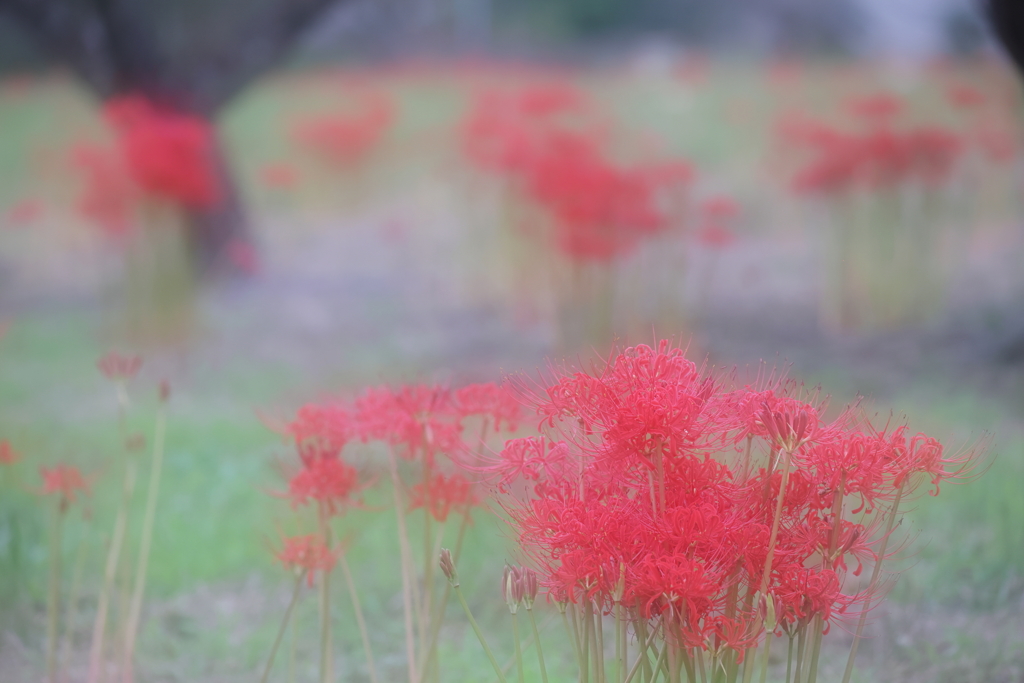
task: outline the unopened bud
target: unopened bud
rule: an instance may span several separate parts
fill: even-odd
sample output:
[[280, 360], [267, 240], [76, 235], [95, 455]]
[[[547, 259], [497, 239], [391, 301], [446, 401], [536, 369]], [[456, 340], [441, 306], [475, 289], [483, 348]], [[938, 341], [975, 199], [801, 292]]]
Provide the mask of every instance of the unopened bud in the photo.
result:
[[536, 572], [528, 568], [523, 568], [521, 576], [523, 599], [526, 609], [531, 611], [538, 592], [539, 585]]
[[166, 380], [162, 380], [159, 385], [159, 399], [162, 403], [166, 403], [169, 399], [170, 395], [170, 383]]
[[520, 571], [517, 567], [513, 567], [506, 564], [503, 571], [502, 584], [503, 597], [511, 613], [516, 614], [518, 610], [519, 604], [523, 599], [523, 590], [522, 583], [520, 579]]
[[758, 607], [767, 632], [773, 633], [777, 625], [776, 619], [775, 598], [770, 594], [766, 595], [761, 595], [758, 600]]
[[452, 560], [450, 550], [444, 547], [440, 553], [439, 563], [441, 570], [453, 587], [458, 587], [459, 583], [456, 569]]

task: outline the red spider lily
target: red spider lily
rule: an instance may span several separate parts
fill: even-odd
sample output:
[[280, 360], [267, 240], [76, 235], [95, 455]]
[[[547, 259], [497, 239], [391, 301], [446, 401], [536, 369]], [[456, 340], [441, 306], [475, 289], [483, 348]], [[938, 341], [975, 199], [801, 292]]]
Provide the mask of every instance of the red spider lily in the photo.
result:
[[290, 479], [286, 496], [290, 499], [293, 508], [307, 504], [312, 501], [317, 503], [322, 513], [328, 516], [338, 515], [346, 506], [351, 505], [353, 496], [359, 489], [359, 478], [357, 470], [338, 457], [313, 451], [308, 448], [300, 451], [304, 466]]
[[704, 200], [699, 206], [699, 211], [704, 218], [717, 221], [732, 219], [738, 216], [740, 212], [740, 208], [738, 203], [733, 198], [725, 196], [719, 196]]
[[30, 198], [19, 201], [10, 207], [5, 214], [6, 221], [12, 225], [17, 226], [23, 226], [36, 222], [42, 215], [44, 211], [44, 205], [40, 200]]
[[857, 116], [877, 123], [891, 120], [900, 114], [904, 108], [904, 103], [902, 99], [889, 93], [880, 93], [866, 97], [852, 100], [848, 104], [849, 111]]
[[21, 459], [21, 455], [13, 449], [8, 440], [0, 440], [0, 465], [12, 465], [16, 463]]
[[220, 188], [214, 164], [214, 134], [209, 123], [197, 117], [185, 114], [160, 110], [140, 96], [128, 96], [112, 100], [105, 106], [105, 114], [118, 133], [119, 145], [132, 179], [145, 193], [172, 201], [186, 208], [205, 208], [217, 203], [220, 197]]
[[353, 115], [332, 114], [309, 118], [299, 122], [293, 127], [292, 136], [296, 142], [333, 164], [348, 166], [362, 162], [381, 141], [395, 119], [394, 102], [381, 93], [365, 93], [360, 96], [357, 110]]
[[353, 438], [355, 428], [350, 412], [342, 406], [309, 404], [299, 409], [294, 420], [286, 426], [286, 432], [293, 437], [297, 444], [303, 444], [314, 441], [322, 448], [333, 454], [339, 454], [347, 443]]
[[498, 432], [503, 430], [513, 431], [517, 429], [521, 411], [521, 407], [512, 393], [506, 388], [493, 383], [470, 384], [455, 391], [454, 402], [459, 413], [464, 416], [475, 415], [482, 416], [493, 422], [493, 431]]
[[274, 555], [282, 564], [293, 571], [306, 573], [309, 586], [313, 585], [314, 576], [316, 572], [329, 573], [333, 569], [338, 557], [337, 552], [330, 549], [324, 544], [323, 538], [318, 535], [304, 535], [306, 536], [288, 537], [282, 538], [283, 547]]
[[431, 466], [436, 455], [440, 453], [452, 454], [462, 446], [461, 436], [462, 426], [450, 389], [441, 386], [407, 385], [395, 390], [386, 387], [367, 390], [355, 400], [355, 419], [363, 441], [380, 440], [396, 446], [402, 446], [401, 454], [409, 460], [422, 455], [426, 466]]
[[[935, 482], [964, 477], [973, 465], [977, 449], [948, 457], [936, 441], [923, 435], [909, 436], [905, 427], [876, 430], [850, 407], [829, 423], [821, 417], [825, 405], [812, 395], [804, 401], [797, 384], [772, 374], [739, 391], [726, 389], [723, 381], [686, 359], [681, 350], [661, 341], [656, 348], [641, 345], [618, 352], [590, 372], [563, 370], [540, 391], [517, 387], [539, 417], [541, 435], [509, 440], [499, 455], [478, 468], [498, 476], [498, 489], [523, 553], [539, 568], [550, 597], [563, 602], [588, 603], [605, 612], [620, 604], [642, 619], [663, 618], [664, 633], [685, 647], [742, 653], [778, 627], [790, 634], [817, 619], [824, 631], [872, 596], [843, 594], [842, 583], [849, 574], [858, 575], [865, 562], [878, 563], [887, 534], [881, 523], [905, 490], [909, 494], [919, 473]], [[773, 619], [748, 607], [761, 600], [771, 599]], [[511, 486], [520, 479], [534, 486]]]
[[109, 380], [122, 382], [130, 379], [135, 376], [141, 367], [142, 363], [142, 357], [138, 355], [126, 356], [118, 353], [114, 351], [110, 351], [97, 361], [97, 367], [104, 376]]
[[457, 473], [447, 478], [443, 473], [437, 473], [428, 480], [413, 486], [410, 491], [410, 511], [421, 507], [426, 509], [437, 521], [444, 522], [453, 510], [467, 516], [471, 507], [479, 503], [479, 498], [475, 495], [471, 483]]
[[713, 249], [724, 249], [730, 246], [736, 242], [736, 236], [731, 230], [723, 225], [715, 223], [710, 223], [699, 229], [696, 233], [697, 240], [702, 244]]
[[104, 148], [80, 144], [72, 149], [72, 165], [84, 173], [85, 185], [76, 205], [81, 214], [98, 225], [109, 236], [117, 238], [126, 235], [135, 221], [135, 203], [138, 197], [138, 191], [131, 180], [122, 158], [118, 153]]
[[963, 84], [958, 84], [950, 87], [947, 91], [947, 98], [951, 104], [960, 109], [974, 109], [986, 103], [986, 97], [982, 92], [971, 86]]
[[962, 153], [963, 145], [959, 136], [938, 127], [920, 127], [901, 132], [887, 127], [878, 127], [863, 134], [848, 134], [816, 124], [804, 124], [804, 128], [784, 130], [784, 135], [812, 151], [812, 159], [794, 176], [794, 188], [804, 192], [837, 193], [859, 186], [877, 188], [914, 180], [919, 180], [932, 187], [946, 181]]
[[82, 492], [89, 495], [89, 483], [79, 470], [72, 466], [60, 464], [52, 468], [40, 467], [40, 474], [43, 480], [43, 487], [38, 493], [42, 495], [58, 494], [61, 498], [61, 506], [65, 507], [76, 500], [76, 492]]

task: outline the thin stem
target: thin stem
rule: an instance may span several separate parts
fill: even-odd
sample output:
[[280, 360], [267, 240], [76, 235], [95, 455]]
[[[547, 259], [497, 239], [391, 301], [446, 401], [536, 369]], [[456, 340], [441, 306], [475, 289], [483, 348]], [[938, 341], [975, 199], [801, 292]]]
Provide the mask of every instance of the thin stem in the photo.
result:
[[783, 475], [778, 495], [769, 541], [767, 557], [759, 591], [761, 595], [765, 595], [768, 587], [774, 556], [775, 546], [778, 534], [783, 509], [783, 505], [790, 472], [790, 462], [791, 458], [789, 452], [783, 452], [781, 456], [783, 460]]
[[514, 640], [517, 675], [519, 683], [524, 683], [525, 678], [522, 655], [522, 652], [518, 622], [517, 612], [512, 612], [511, 616], [512, 618]]
[[294, 620], [289, 620], [289, 650], [288, 673], [288, 683], [295, 683], [296, 679], [296, 625]]
[[154, 442], [150, 476], [139, 551], [139, 555], [125, 636], [124, 659], [122, 665], [122, 683], [131, 683], [133, 676], [134, 653], [139, 624], [148, 568], [148, 564], [152, 540], [156, 506], [158, 499], [165, 439], [166, 417], [164, 410], [161, 406], [157, 416], [154, 434]]
[[788, 641], [787, 663], [785, 679], [785, 683], [790, 683], [792, 670], [794, 638], [792, 634], [788, 634]]
[[[331, 628], [330, 573], [326, 568], [322, 573], [320, 588], [321, 644], [321, 659], [320, 663], [321, 683], [333, 683], [334, 679], [333, 672], [333, 657]], [[321, 505], [320, 514], [321, 531], [325, 548], [330, 548], [332, 542], [330, 525], [325, 508]]]
[[411, 577], [411, 560], [403, 504], [401, 497], [401, 486], [394, 449], [389, 447], [389, 463], [399, 531], [400, 556], [402, 567], [403, 601], [406, 638], [406, 653], [408, 664], [408, 673], [409, 683], [417, 683], [416, 678], [415, 650]]
[[766, 683], [769, 663], [771, 645], [774, 637], [772, 633], [766, 631], [766, 638], [764, 652], [761, 666], [760, 679], [760, 683]]
[[797, 645], [797, 655], [796, 662], [794, 683], [799, 683], [802, 679], [802, 669], [805, 650], [805, 643], [806, 625], [801, 625], [798, 632]]
[[811, 656], [807, 678], [807, 683], [816, 683], [819, 658], [823, 634], [823, 620], [820, 614], [817, 614], [812, 621], [812, 637]]
[[571, 625], [572, 629], [571, 634], [579, 672], [579, 680], [584, 681], [584, 670], [586, 666], [586, 653], [584, 649], [577, 617], [577, 609], [575, 603], [568, 603], [567, 607], [571, 618]]
[[88, 678], [89, 683], [96, 683], [102, 674], [103, 664], [104, 643], [111, 590], [114, 586], [127, 524], [128, 509], [134, 489], [137, 467], [134, 456], [129, 451], [125, 459], [125, 473], [123, 481], [122, 495], [107, 556], [104, 574], [104, 581], [101, 587], [93, 629]]
[[904, 490], [904, 485], [902, 484], [898, 489], [886, 523], [885, 535], [883, 536], [877, 560], [873, 569], [868, 589], [864, 610], [860, 616], [843, 678], [841, 683], [849, 683], [853, 670], [854, 662], [866, 622], [871, 596], [877, 585], [887, 545], [893, 529], [896, 515]]
[[[265, 668], [259, 683], [266, 683], [278, 648], [283, 638], [286, 629], [291, 622], [291, 614], [301, 591], [302, 583], [305, 573], [301, 571], [297, 573], [296, 580], [292, 595], [284, 615], [274, 642], [271, 648]], [[294, 644], [294, 637], [291, 642]]]
[[625, 670], [620, 633], [622, 629], [621, 609], [621, 605], [616, 604], [614, 621], [615, 623], [615, 659], [616, 663], [615, 678], [616, 682], [620, 683], [626, 674]]
[[548, 680], [543, 652], [542, 645], [534, 613], [532, 608], [527, 608], [534, 640], [536, 644], [538, 659], [541, 675], [542, 683], [548, 683]]
[[453, 585], [455, 593], [481, 645], [497, 676], [500, 683], [508, 683], [499, 665], [487, 643], [484, 636], [471, 612], [458, 582]]
[[64, 636], [58, 665], [59, 669], [58, 674], [61, 681], [65, 682], [74, 639], [74, 625], [77, 619], [78, 605], [81, 594], [81, 580], [88, 553], [92, 546], [86, 540], [84, 532], [79, 540], [72, 580], [71, 588], [65, 611]]
[[[436, 645], [451, 590], [451, 585], [446, 583], [442, 597], [437, 609], [433, 616], [428, 638], [427, 656], [421, 660], [417, 674], [416, 681], [422, 682], [425, 678], [427, 670], [436, 656]], [[466, 528], [468, 527], [469, 517], [468, 512], [464, 517], [460, 525], [452, 560], [457, 562], [460, 555]]]
[[577, 666], [581, 672], [582, 666], [580, 660], [580, 651], [578, 639], [575, 632], [575, 615], [573, 621], [573, 626], [571, 627], [568, 619], [567, 612], [573, 606], [567, 603], [564, 610], [560, 610], [565, 630], [570, 639], [574, 656], [576, 660]]
[[[581, 641], [582, 647], [582, 653], [581, 660], [583, 664], [582, 673], [582, 679], [583, 683], [589, 683], [591, 650], [590, 645], [592, 637], [593, 627], [593, 622], [592, 605], [589, 598], [585, 598], [583, 618], [584, 622], [583, 627], [583, 636]], [[595, 677], [597, 675], [595, 670]]]
[[694, 657], [697, 661], [697, 662], [701, 683], [708, 683], [708, 679], [705, 664], [705, 659], [703, 651], [696, 649]]
[[667, 641], [664, 646], [663, 646], [659, 655], [654, 664], [652, 672], [651, 683], [654, 683], [662, 670], [665, 670], [666, 660], [666, 654], [671, 647]]
[[46, 678], [49, 683], [56, 683], [57, 669], [57, 649], [60, 601], [60, 588], [62, 536], [63, 521], [66, 514], [67, 503], [63, 496], [59, 501], [56, 509], [51, 540], [49, 590], [47, 616], [47, 651]]
[[605, 659], [604, 654], [605, 644], [603, 630], [603, 614], [601, 609], [597, 609], [594, 618], [596, 627], [594, 633], [595, 640], [594, 644], [595, 674], [598, 678], [598, 683], [606, 683]]
[[372, 683], [377, 683], [374, 660], [369, 639], [367, 626], [366, 625], [358, 596], [347, 560], [346, 554], [342, 552], [339, 559], [342, 571], [352, 602], [357, 622], [360, 632], [367, 661], [370, 678]]

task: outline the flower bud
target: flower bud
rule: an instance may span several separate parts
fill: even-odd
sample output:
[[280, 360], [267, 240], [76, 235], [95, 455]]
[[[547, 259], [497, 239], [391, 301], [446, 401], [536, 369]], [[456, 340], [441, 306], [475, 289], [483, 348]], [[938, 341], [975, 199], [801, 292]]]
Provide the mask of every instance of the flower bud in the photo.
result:
[[758, 608], [767, 633], [773, 633], [777, 625], [776, 617], [775, 598], [771, 594], [758, 596]]
[[502, 584], [503, 597], [511, 613], [516, 614], [518, 610], [519, 604], [523, 599], [523, 587], [520, 578], [520, 572], [519, 568], [510, 566], [506, 564], [503, 571]]
[[440, 553], [439, 564], [441, 570], [453, 587], [459, 587], [458, 575], [451, 556], [450, 550], [444, 547]]
[[170, 383], [166, 380], [162, 380], [159, 385], [159, 398], [160, 402], [165, 403], [169, 400], [170, 394]]
[[520, 579], [522, 586], [523, 601], [527, 610], [532, 610], [538, 591], [539, 586], [536, 572], [528, 568], [523, 568]]

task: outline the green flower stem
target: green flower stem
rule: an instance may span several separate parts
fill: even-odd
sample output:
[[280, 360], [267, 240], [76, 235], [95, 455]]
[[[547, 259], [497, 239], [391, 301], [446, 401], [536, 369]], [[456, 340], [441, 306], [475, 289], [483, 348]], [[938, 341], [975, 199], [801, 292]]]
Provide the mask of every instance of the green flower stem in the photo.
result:
[[606, 683], [606, 679], [604, 649], [605, 643], [603, 631], [603, 612], [599, 609], [595, 611], [594, 618], [595, 623], [593, 648], [595, 673], [598, 683]]
[[122, 489], [122, 497], [117, 514], [105, 564], [104, 579], [99, 596], [97, 610], [93, 628], [89, 667], [88, 683], [97, 683], [103, 674], [104, 666], [104, 645], [109, 607], [110, 595], [114, 587], [127, 525], [129, 504], [133, 495], [137, 471], [137, 464], [134, 455], [128, 452], [125, 459], [125, 471]]
[[129, 614], [125, 634], [124, 659], [122, 665], [122, 683], [131, 683], [133, 679], [134, 652], [141, 614], [141, 610], [145, 588], [155, 517], [156, 505], [158, 500], [165, 440], [166, 420], [165, 409], [161, 406], [157, 416], [154, 434], [154, 442], [149, 485], [139, 550], [139, 556], [136, 570]]
[[517, 672], [518, 683], [525, 683], [525, 678], [519, 629], [518, 624], [518, 617], [516, 612], [512, 612], [511, 616], [512, 618], [515, 653]]
[[871, 579], [869, 584], [867, 602], [860, 616], [843, 678], [841, 683], [849, 683], [853, 670], [854, 662], [866, 622], [872, 592], [876, 589], [888, 542], [893, 530], [898, 508], [904, 491], [904, 485], [901, 485], [898, 489], [886, 523], [886, 527], [878, 555], [878, 559], [873, 569]]
[[413, 619], [413, 591], [411, 575], [411, 555], [405, 521], [404, 506], [401, 497], [401, 485], [395, 453], [393, 448], [389, 448], [389, 466], [393, 489], [399, 534], [400, 556], [402, 568], [403, 602], [406, 639], [406, 652], [409, 683], [416, 683], [415, 642]]
[[533, 639], [536, 644], [537, 650], [538, 660], [540, 668], [542, 683], [548, 683], [548, 680], [543, 652], [542, 645], [534, 613], [531, 607], [526, 609], [530, 620]]
[[78, 605], [81, 594], [81, 582], [83, 570], [88, 552], [91, 548], [83, 533], [79, 540], [69, 597], [65, 607], [63, 640], [59, 660], [59, 674], [61, 681], [66, 680], [66, 674], [69, 664], [73, 642], [74, 624], [77, 620]]
[[359, 599], [344, 551], [340, 556], [340, 562], [342, 570], [352, 602], [358, 626], [360, 631], [365, 653], [367, 658], [368, 667], [370, 678], [373, 683], [377, 682], [374, 660], [369, 639], [367, 627], [363, 615]]
[[508, 683], [499, 665], [487, 643], [484, 636], [471, 612], [469, 607], [461, 590], [460, 585], [456, 580], [452, 586], [459, 601], [467, 617], [497, 676], [500, 683]]
[[60, 603], [60, 589], [62, 534], [63, 521], [67, 511], [67, 501], [62, 497], [58, 502], [54, 520], [49, 561], [50, 567], [49, 587], [47, 605], [47, 643], [46, 676], [48, 683], [56, 683], [57, 667], [57, 649]]
[[576, 604], [572, 603], [567, 603], [567, 609], [571, 618], [571, 635], [578, 666], [581, 676], [585, 668], [585, 654], [580, 636], [580, 627], [578, 623]]
[[764, 652], [761, 666], [760, 679], [760, 683], [766, 683], [770, 652], [772, 641], [774, 637], [772, 633], [766, 631], [766, 638]]
[[[581, 661], [583, 662], [582, 677], [582, 683], [589, 683], [591, 651], [590, 652], [593, 629], [593, 620], [592, 605], [589, 598], [585, 598], [584, 612], [583, 616], [584, 624], [583, 623], [584, 630], [582, 640], [582, 654]], [[595, 683], [597, 674], [595, 670]]]
[[[442, 622], [449, 599], [452, 587], [450, 583], [446, 583], [441, 599], [433, 616], [427, 643], [426, 656], [422, 658], [416, 680], [421, 683], [425, 680], [426, 673], [431, 664], [436, 657], [436, 647]], [[460, 555], [466, 530], [470, 519], [468, 512], [464, 515], [460, 525], [452, 560], [457, 563]], [[435, 556], [441, 554], [437, 552]]]
[[573, 652], [578, 668], [581, 668], [580, 663], [580, 656], [578, 639], [576, 637], [573, 630], [570, 626], [569, 620], [566, 612], [571, 608], [571, 605], [567, 604], [565, 606], [565, 610], [560, 610], [564, 628], [571, 642]]
[[[322, 573], [320, 589], [321, 643], [321, 656], [320, 667], [321, 683], [334, 683], [332, 639], [331, 629], [330, 590], [330, 572], [325, 569]], [[325, 509], [321, 508], [320, 513], [320, 522], [325, 548], [330, 548], [332, 541], [330, 525]]]
[[799, 683], [802, 679], [802, 672], [805, 650], [805, 638], [807, 627], [804, 625], [799, 628], [797, 640], [797, 655], [796, 662], [794, 683]]
[[[291, 598], [287, 607], [276, 637], [269, 654], [267, 663], [261, 676], [260, 683], [266, 683], [273, 664], [276, 653], [283, 638], [286, 628], [291, 624], [291, 615], [294, 607], [300, 594], [303, 580], [306, 574], [303, 571], [297, 572], [296, 580]], [[291, 628], [292, 634], [294, 634], [294, 627]], [[292, 641], [294, 644], [294, 637]]]
[[790, 683], [792, 670], [794, 637], [790, 634], [788, 637], [787, 668], [786, 669], [785, 683]]

